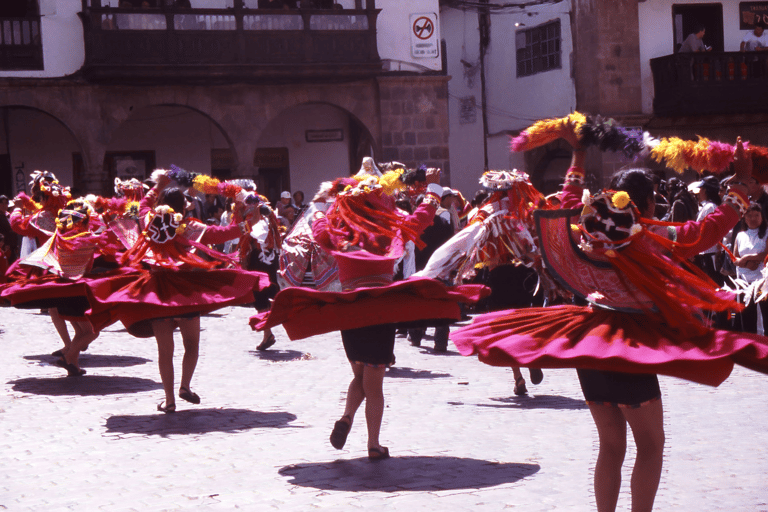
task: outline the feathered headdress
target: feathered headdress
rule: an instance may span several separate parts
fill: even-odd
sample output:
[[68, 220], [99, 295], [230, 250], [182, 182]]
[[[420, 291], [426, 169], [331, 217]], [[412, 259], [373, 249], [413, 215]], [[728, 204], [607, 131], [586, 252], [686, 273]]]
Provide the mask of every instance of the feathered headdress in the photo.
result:
[[[419, 246], [424, 246], [415, 229], [415, 225], [406, 221], [396, 210], [393, 194], [397, 191], [405, 188], [405, 184], [400, 180], [403, 170], [392, 170], [378, 178], [372, 175], [350, 178], [336, 179], [327, 194], [336, 198], [327, 213], [327, 220], [331, 233], [342, 238], [349, 244], [359, 246], [375, 253], [381, 253], [387, 249], [390, 241], [400, 234], [405, 241], [412, 240]], [[384, 242], [381, 237], [388, 241]]]
[[[646, 155], [679, 173], [689, 169], [699, 172], [707, 171], [718, 173], [725, 171], [734, 158], [735, 146], [699, 136], [695, 141], [686, 140], [676, 137], [656, 139], [649, 134], [627, 129], [612, 119], [599, 116], [588, 116], [575, 112], [563, 118], [538, 121], [512, 139], [510, 147], [513, 152], [527, 151], [551, 142], [561, 136], [564, 130], [571, 130], [577, 138], [582, 148], [595, 147], [602, 151], [622, 152], [627, 159], [637, 159]], [[761, 183], [768, 183], [768, 148], [746, 144], [744, 146], [753, 161], [753, 176]]]

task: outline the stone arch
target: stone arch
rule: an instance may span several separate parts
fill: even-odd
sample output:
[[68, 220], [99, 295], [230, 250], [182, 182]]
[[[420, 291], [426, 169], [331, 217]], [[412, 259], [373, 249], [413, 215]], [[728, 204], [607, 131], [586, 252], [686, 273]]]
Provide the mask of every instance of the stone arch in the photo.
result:
[[[29, 173], [36, 169], [45, 169], [54, 172], [62, 183], [77, 189], [82, 188], [84, 166], [83, 162], [84, 154], [82, 141], [74, 129], [62, 118], [38, 106], [16, 102], [0, 103], [0, 154], [7, 155], [0, 160], [0, 168], [5, 175], [6, 171], [11, 176], [3, 176], [2, 193], [14, 195], [25, 190]], [[47, 143], [41, 146], [41, 139], [45, 139]]]
[[122, 122], [111, 132], [105, 154], [104, 167], [109, 183], [116, 176], [123, 178], [134, 177], [146, 179], [153, 168], [166, 168], [174, 164], [192, 171], [207, 174], [211, 173], [222, 178], [230, 178], [237, 167], [237, 154], [231, 137], [214, 118], [199, 109], [176, 103], [148, 103], [135, 103], [129, 107], [129, 116], [121, 116]]

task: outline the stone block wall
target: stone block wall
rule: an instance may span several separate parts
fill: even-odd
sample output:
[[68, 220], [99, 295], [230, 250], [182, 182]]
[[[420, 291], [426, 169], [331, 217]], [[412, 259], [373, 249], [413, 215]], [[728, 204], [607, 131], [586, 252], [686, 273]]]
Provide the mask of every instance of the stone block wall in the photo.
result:
[[573, 4], [572, 29], [574, 41], [574, 75], [576, 87], [577, 109], [594, 114], [610, 116], [642, 113], [642, 109], [639, 37], [639, 18], [637, 0], [575, 0]]
[[378, 78], [381, 115], [381, 152], [377, 157], [377, 161], [399, 161], [410, 167], [416, 167], [422, 164], [443, 169], [443, 185], [450, 185], [450, 176], [448, 138], [449, 133], [448, 112], [448, 76], [387, 76]]

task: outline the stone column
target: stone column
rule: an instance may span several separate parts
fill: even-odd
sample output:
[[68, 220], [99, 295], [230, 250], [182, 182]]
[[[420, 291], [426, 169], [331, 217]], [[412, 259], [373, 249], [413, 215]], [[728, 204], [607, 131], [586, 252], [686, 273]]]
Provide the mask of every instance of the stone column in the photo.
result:
[[449, 133], [448, 118], [448, 76], [386, 76], [378, 78], [380, 95], [381, 125], [381, 154], [376, 156], [377, 161], [398, 161], [413, 169], [422, 164], [443, 169], [443, 185], [450, 185], [450, 176], [448, 138]]
[[[576, 92], [577, 110], [586, 113], [620, 118], [626, 116], [638, 115], [642, 113], [639, 18], [637, 0], [573, 0], [572, 28], [574, 51], [573, 69]], [[606, 178], [613, 166], [608, 162], [604, 162], [603, 154], [590, 155], [590, 170]]]

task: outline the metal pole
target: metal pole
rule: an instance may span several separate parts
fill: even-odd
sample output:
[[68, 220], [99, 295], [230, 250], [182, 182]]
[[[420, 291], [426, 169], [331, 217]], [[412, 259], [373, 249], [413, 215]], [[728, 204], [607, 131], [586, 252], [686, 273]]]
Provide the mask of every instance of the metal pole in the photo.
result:
[[[480, 37], [479, 45], [480, 53], [480, 68], [481, 90], [481, 109], [483, 128], [484, 169], [489, 171], [488, 146], [488, 136], [489, 130], [487, 112], [487, 99], [485, 69], [485, 57], [490, 41], [490, 15], [487, 7], [481, 7], [478, 12], [478, 18]], [[480, 3], [488, 5], [489, 0], [480, 0]]]

